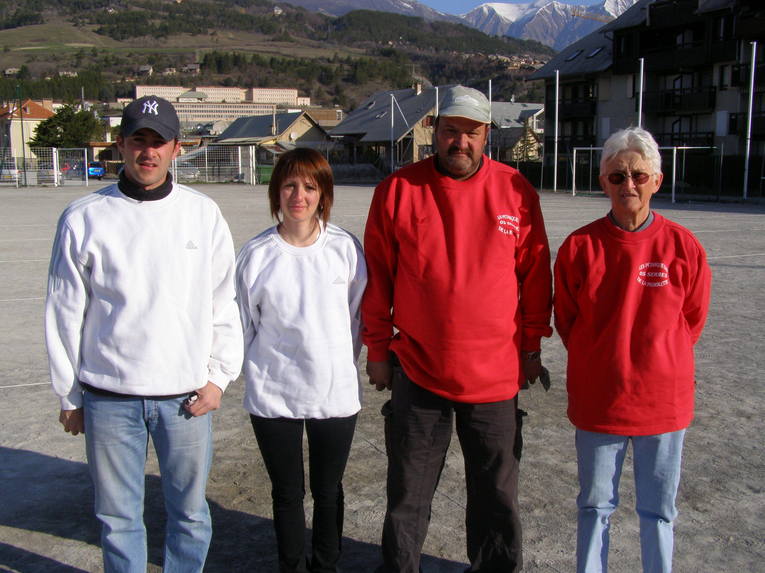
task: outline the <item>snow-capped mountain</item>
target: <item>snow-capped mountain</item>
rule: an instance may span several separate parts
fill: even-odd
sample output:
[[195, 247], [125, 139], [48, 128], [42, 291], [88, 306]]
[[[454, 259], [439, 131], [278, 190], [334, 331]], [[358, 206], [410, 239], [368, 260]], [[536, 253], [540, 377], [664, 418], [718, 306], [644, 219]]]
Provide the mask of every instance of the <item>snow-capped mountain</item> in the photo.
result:
[[595, 30], [606, 22], [622, 14], [625, 10], [633, 5], [637, 0], [607, 0], [588, 6], [577, 6], [553, 0], [536, 0], [528, 3], [511, 3], [499, 2], [482, 4], [466, 14], [460, 16], [467, 24], [479, 29], [485, 33], [495, 35], [505, 35], [520, 38], [537, 40], [556, 49], [560, 49]]
[[554, 0], [534, 0], [522, 3], [496, 2], [482, 4], [468, 13], [457, 16], [442, 13], [414, 0], [287, 0], [283, 2], [310, 10], [336, 16], [341, 16], [353, 10], [366, 9], [421, 17], [427, 20], [443, 20], [461, 23], [474, 27], [487, 34], [536, 40], [559, 50], [596, 29], [608, 21], [618, 16], [638, 0], [605, 0], [589, 6], [577, 6]]

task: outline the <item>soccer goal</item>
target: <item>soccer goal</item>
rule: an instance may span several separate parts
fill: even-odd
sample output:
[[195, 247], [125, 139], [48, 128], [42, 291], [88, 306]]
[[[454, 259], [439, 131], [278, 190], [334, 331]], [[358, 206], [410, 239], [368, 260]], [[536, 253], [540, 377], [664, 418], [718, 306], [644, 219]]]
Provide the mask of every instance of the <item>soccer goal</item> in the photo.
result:
[[[576, 196], [577, 192], [596, 192], [601, 191], [598, 181], [599, 164], [603, 147], [574, 147], [572, 158], [572, 196]], [[671, 158], [671, 165], [669, 171], [665, 166], [663, 170], [666, 184], [668, 178], [671, 185], [671, 195], [672, 203], [676, 202], [678, 183], [684, 179], [680, 176], [684, 171], [686, 151], [708, 151], [711, 155], [718, 148], [714, 146], [667, 146], [658, 148], [663, 152], [663, 161], [666, 165], [667, 159]], [[577, 188], [577, 172], [579, 166], [579, 177], [587, 182], [587, 190], [583, 187]], [[585, 175], [581, 174], [581, 169], [586, 169]]]

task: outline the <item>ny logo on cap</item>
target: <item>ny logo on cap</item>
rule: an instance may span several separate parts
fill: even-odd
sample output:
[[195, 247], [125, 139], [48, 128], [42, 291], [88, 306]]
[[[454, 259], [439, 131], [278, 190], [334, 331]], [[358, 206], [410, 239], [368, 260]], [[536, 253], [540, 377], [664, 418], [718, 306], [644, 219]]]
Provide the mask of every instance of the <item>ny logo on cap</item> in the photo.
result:
[[151, 101], [145, 101], [143, 105], [142, 113], [144, 114], [151, 113], [155, 115], [159, 115], [158, 112], [158, 102], [155, 100]]

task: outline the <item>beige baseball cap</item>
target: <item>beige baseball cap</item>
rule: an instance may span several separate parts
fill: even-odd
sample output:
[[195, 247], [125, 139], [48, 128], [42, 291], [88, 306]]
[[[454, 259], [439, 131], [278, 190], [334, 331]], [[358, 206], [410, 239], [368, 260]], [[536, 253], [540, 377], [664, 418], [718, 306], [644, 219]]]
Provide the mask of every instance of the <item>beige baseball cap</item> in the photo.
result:
[[461, 117], [482, 123], [487, 124], [491, 122], [491, 118], [490, 103], [484, 94], [475, 89], [466, 87], [461, 85], [459, 85], [448, 88], [445, 95], [439, 111], [439, 117]]

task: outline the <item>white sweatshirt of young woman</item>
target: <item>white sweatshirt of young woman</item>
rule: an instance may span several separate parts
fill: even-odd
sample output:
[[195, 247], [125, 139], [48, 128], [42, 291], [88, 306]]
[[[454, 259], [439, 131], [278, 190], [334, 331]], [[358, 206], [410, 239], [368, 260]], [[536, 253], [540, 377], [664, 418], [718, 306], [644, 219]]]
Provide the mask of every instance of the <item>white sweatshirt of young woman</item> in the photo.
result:
[[142, 396], [178, 395], [198, 389], [210, 381], [223, 389], [240, 374], [242, 358], [242, 332], [235, 297], [234, 274], [235, 253], [230, 231], [218, 207], [209, 197], [176, 183], [168, 196], [158, 201], [136, 201], [121, 193], [116, 184], [72, 202], [60, 217], [52, 253], [45, 313], [45, 331], [53, 389], [59, 396], [63, 410], [82, 406], [80, 381], [101, 389], [122, 394]]
[[247, 388], [243, 406], [253, 415], [270, 418], [319, 419], [351, 416], [360, 410], [361, 389], [358, 368], [358, 358], [361, 346], [359, 309], [367, 278], [365, 262], [361, 246], [354, 236], [332, 224], [324, 225], [316, 242], [308, 247], [295, 247], [283, 240], [274, 226], [245, 243], [237, 258], [237, 295], [244, 332], [245, 350], [244, 373]]

